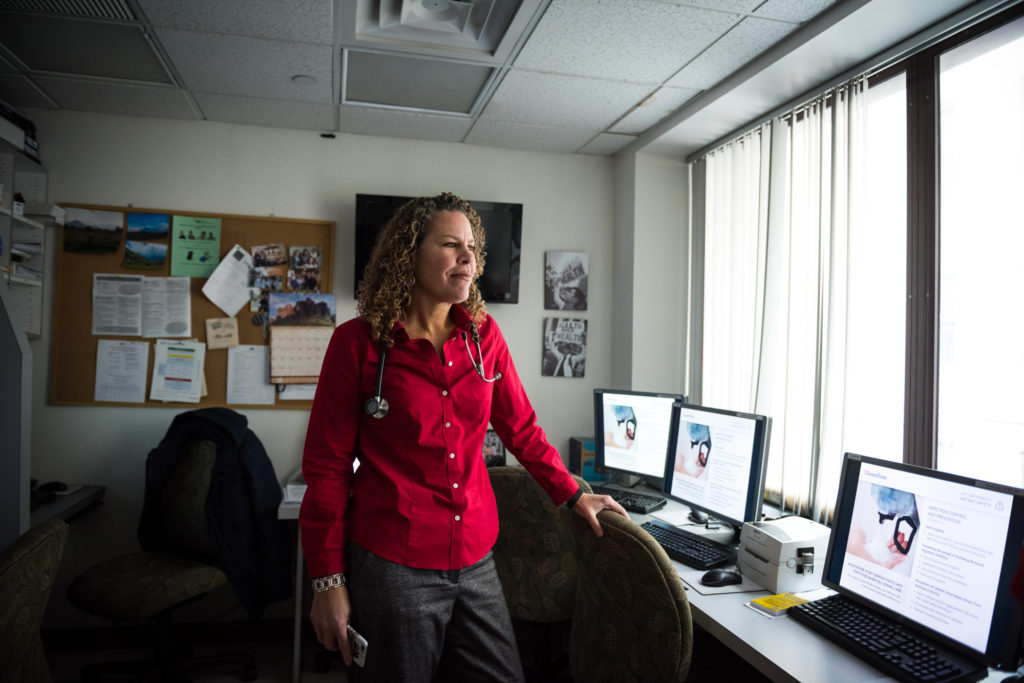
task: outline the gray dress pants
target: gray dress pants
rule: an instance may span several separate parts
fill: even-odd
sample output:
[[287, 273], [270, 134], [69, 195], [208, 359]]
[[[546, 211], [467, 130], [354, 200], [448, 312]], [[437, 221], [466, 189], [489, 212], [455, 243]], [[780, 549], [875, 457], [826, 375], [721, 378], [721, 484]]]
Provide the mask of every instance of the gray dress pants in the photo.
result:
[[385, 560], [350, 542], [348, 546], [348, 587], [352, 605], [351, 625], [368, 640], [365, 668], [353, 664], [348, 670], [348, 680], [354, 683], [427, 683], [447, 681], [521, 683], [524, 676], [507, 607], [491, 552], [476, 563], [460, 570], [432, 570], [412, 568]]

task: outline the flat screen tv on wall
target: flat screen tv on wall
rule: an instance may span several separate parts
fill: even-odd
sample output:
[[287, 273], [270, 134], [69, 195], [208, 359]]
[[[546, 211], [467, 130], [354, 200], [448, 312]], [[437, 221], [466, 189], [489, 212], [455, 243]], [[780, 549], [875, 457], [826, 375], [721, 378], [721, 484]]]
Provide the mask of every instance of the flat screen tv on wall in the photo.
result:
[[[468, 200], [480, 216], [486, 235], [486, 259], [484, 271], [477, 284], [485, 301], [491, 303], [518, 303], [523, 204]], [[356, 292], [379, 232], [398, 208], [412, 197], [368, 194], [356, 194], [355, 244], [355, 258], [353, 296]]]

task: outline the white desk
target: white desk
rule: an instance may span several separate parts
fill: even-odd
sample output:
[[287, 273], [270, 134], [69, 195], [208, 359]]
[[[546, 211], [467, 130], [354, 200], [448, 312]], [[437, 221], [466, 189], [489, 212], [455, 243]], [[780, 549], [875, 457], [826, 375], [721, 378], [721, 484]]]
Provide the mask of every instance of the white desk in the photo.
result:
[[[293, 648], [292, 679], [293, 683], [299, 683], [301, 679], [301, 662], [302, 646], [301, 639], [303, 619], [303, 590], [305, 582], [304, 561], [300, 532], [296, 530], [296, 553], [294, 591], [293, 638]], [[282, 501], [279, 505], [278, 512], [278, 519], [298, 520], [300, 504], [295, 502]]]
[[[684, 580], [691, 609], [692, 620], [773, 681], [817, 683], [823, 681], [836, 682], [892, 681], [893, 679], [863, 660], [787, 616], [769, 620], [744, 605], [751, 598], [769, 595], [768, 591], [745, 592], [704, 595]], [[1009, 673], [990, 670], [986, 681], [1000, 681]], [[686, 506], [670, 499], [662, 510], [686, 510]], [[673, 564], [681, 576], [693, 572], [688, 567], [673, 560]], [[651, 519], [650, 515], [630, 513], [631, 518], [638, 523]]]
[[[703, 595], [684, 580], [691, 611], [692, 620], [773, 681], [817, 683], [824, 681], [833, 683], [895, 680], [853, 654], [788, 617], [770, 620], [754, 612], [744, 604], [752, 598], [771, 594], [765, 591]], [[301, 539], [297, 533], [292, 683], [300, 683], [301, 645], [303, 591], [305, 580]], [[283, 503], [279, 507], [279, 519], [298, 519], [299, 503]], [[985, 681], [1001, 681], [1009, 673], [990, 670]], [[686, 506], [670, 499], [663, 510], [686, 510]], [[639, 524], [652, 517], [631, 512], [630, 517]], [[689, 568], [673, 560], [673, 565], [682, 576], [689, 572]]]

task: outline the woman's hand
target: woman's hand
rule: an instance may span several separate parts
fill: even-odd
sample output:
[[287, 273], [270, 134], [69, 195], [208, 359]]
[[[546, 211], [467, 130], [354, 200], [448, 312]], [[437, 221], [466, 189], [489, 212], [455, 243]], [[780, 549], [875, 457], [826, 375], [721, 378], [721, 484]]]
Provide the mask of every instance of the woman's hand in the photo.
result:
[[317, 636], [318, 641], [329, 651], [340, 651], [346, 665], [351, 665], [352, 661], [351, 649], [348, 634], [348, 627], [351, 608], [347, 587], [342, 586], [325, 591], [314, 593], [310, 615], [310, 619]]
[[587, 520], [595, 534], [599, 537], [603, 536], [603, 531], [596, 515], [602, 510], [609, 509], [629, 519], [628, 515], [624, 508], [610, 496], [583, 493], [572, 508], [575, 513]]

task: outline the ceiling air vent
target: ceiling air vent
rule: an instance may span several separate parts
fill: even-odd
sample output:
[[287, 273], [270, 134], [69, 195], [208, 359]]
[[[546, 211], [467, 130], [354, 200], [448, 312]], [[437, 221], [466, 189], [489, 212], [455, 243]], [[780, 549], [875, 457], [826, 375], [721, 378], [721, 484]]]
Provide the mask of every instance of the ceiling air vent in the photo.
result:
[[138, 20], [127, 0], [0, 0], [0, 10], [13, 10], [74, 17], [84, 17], [100, 19], [111, 19], [129, 21]]

